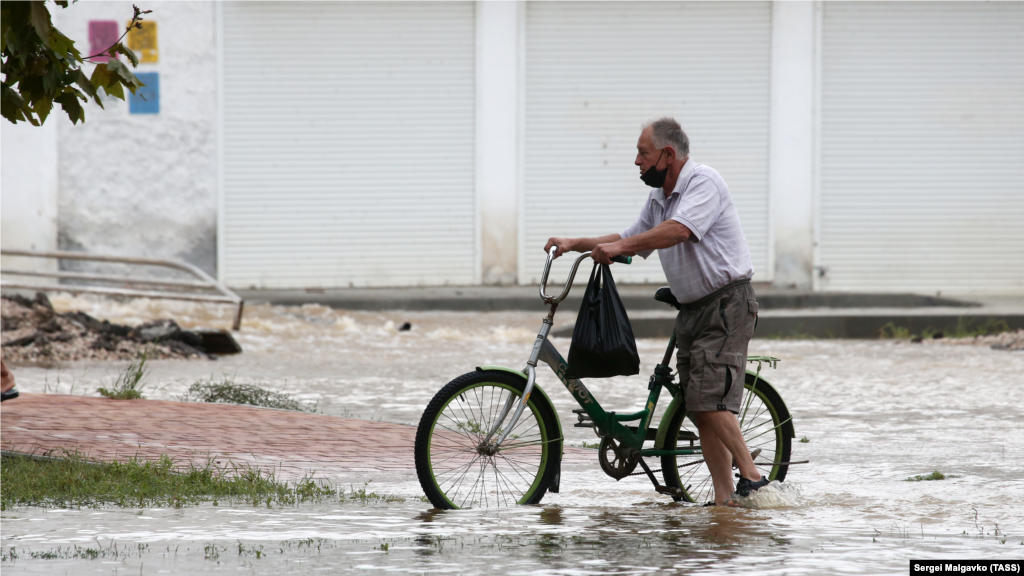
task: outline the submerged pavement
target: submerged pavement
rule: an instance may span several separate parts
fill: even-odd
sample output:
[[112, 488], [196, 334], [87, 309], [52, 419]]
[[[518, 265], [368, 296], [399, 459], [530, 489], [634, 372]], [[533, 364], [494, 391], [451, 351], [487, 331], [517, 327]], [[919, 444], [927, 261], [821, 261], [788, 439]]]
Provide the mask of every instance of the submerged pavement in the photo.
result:
[[[293, 481], [310, 474], [333, 481], [365, 481], [415, 475], [413, 449], [416, 427], [401, 424], [247, 406], [151, 400], [116, 400], [70, 395], [23, 393], [19, 398], [5, 402], [0, 409], [0, 445], [5, 451], [61, 457], [64, 450], [75, 451], [90, 459], [102, 461], [123, 460], [134, 457], [153, 460], [167, 454], [186, 468], [191, 463], [204, 466], [210, 457], [220, 466], [251, 466], [273, 472], [279, 480]], [[580, 459], [591, 453], [567, 447], [568, 460]]]
[[211, 457], [221, 465], [248, 465], [274, 471], [281, 480], [295, 480], [313, 471], [319, 476], [337, 477], [352, 473], [406, 472], [414, 467], [411, 457], [416, 428], [402, 425], [297, 412], [221, 404], [208, 404], [150, 400], [118, 400], [54, 394], [22, 394], [19, 398], [3, 403], [0, 442], [4, 450], [59, 456], [62, 449], [74, 450], [91, 459], [109, 461], [136, 457], [153, 459], [165, 454], [187, 466], [190, 461], [202, 466]]

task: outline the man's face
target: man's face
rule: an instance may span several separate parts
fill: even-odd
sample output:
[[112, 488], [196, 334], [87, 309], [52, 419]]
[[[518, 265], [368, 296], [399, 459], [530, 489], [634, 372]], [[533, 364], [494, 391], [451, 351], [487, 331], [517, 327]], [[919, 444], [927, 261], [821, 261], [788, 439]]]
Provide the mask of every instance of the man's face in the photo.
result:
[[634, 162], [640, 169], [641, 174], [646, 173], [650, 168], [654, 167], [659, 163], [662, 156], [662, 151], [656, 149], [652, 141], [651, 136], [653, 128], [649, 127], [641, 133], [637, 145], [638, 153]]

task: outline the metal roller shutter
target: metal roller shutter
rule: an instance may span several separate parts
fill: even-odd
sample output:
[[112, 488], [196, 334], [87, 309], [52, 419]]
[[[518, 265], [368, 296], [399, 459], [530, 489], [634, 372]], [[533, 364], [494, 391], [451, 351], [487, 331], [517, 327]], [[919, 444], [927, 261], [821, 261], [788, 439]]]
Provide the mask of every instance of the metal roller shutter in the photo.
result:
[[231, 286], [260, 288], [467, 284], [477, 279], [474, 184], [474, 128], [475, 50], [473, 3], [300, 3], [230, 2], [223, 4], [223, 208], [221, 277]]
[[[664, 114], [676, 117], [691, 139], [691, 156], [723, 173], [738, 208], [758, 279], [768, 279], [768, 141], [770, 86], [770, 6], [768, 2], [680, 3], [583, 3], [529, 2], [527, 9], [526, 50], [525, 163], [519, 281], [537, 282], [543, 266], [543, 245], [549, 236], [590, 236], [619, 232], [634, 221], [649, 193], [632, 164], [641, 123]], [[665, 279], [656, 255], [644, 262], [614, 269], [621, 281], [660, 282]]]
[[825, 2], [823, 17], [820, 218], [820, 264], [828, 270], [819, 284], [825, 289], [1019, 293], [1024, 291], [1024, 104], [1024, 4], [1017, 2], [853, 3]]

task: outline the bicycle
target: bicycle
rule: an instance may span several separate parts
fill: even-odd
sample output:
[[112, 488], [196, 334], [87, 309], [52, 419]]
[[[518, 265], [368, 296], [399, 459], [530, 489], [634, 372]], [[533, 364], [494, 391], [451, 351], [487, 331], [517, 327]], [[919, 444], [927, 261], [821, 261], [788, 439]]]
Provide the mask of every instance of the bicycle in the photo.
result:
[[[417, 430], [414, 449], [417, 475], [428, 500], [438, 509], [538, 504], [548, 491], [559, 492], [563, 439], [561, 422], [548, 395], [535, 383], [538, 360], [547, 364], [578, 403], [576, 427], [592, 427], [601, 440], [597, 454], [603, 472], [616, 479], [645, 473], [658, 493], [670, 495], [676, 501], [703, 503], [713, 489], [707, 468], [703, 463], [696, 427], [686, 410], [683, 390], [675, 382], [670, 365], [676, 341], [672, 335], [662, 361], [655, 368], [648, 385], [649, 395], [643, 411], [625, 414], [604, 410], [580, 379], [566, 378], [567, 362], [548, 339], [557, 307], [568, 295], [581, 261], [590, 256], [589, 251], [576, 258], [560, 296], [552, 298], [545, 291], [556, 247], [548, 252], [539, 288], [541, 299], [550, 307], [523, 371], [500, 366], [481, 366], [452, 380], [438, 391], [424, 411]], [[762, 362], [774, 368], [779, 359], [767, 356], [748, 356], [747, 361], [758, 363], [756, 372], [746, 370], [745, 389], [738, 421], [756, 466], [768, 479], [782, 481], [787, 474], [794, 430], [790, 413], [777, 391], [760, 374]], [[657, 428], [650, 427], [662, 388], [668, 390], [672, 399]], [[679, 309], [679, 305], [667, 287], [657, 290], [654, 299]], [[653, 472], [643, 457], [661, 458], [661, 469]], [[618, 257], [614, 261], [629, 265], [631, 257]], [[664, 484], [659, 483], [654, 472], [662, 472]], [[639, 463], [643, 472], [633, 472]]]

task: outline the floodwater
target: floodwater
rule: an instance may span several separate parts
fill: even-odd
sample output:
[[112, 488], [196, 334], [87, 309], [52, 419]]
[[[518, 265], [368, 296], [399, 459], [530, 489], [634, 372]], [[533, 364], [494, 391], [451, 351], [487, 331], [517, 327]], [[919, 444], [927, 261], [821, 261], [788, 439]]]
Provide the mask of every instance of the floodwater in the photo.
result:
[[[541, 505], [498, 511], [433, 511], [423, 500], [414, 475], [365, 478], [374, 492], [405, 497], [405, 502], [309, 504], [275, 508], [211, 504], [179, 509], [8, 510], [2, 513], [3, 574], [310, 573], [314, 572], [574, 575], [672, 573], [742, 574], [905, 574], [910, 558], [1011, 559], [1024, 555], [1024, 354], [936, 341], [753, 340], [749, 353], [782, 357], [777, 369], [764, 369], [792, 412], [797, 435], [792, 458], [811, 462], [791, 467], [788, 479], [732, 510], [677, 504], [653, 491], [643, 476], [614, 482], [596, 464], [564, 468], [560, 494], [548, 494]], [[317, 306], [283, 307], [250, 305], [239, 340], [246, 353], [213, 361], [155, 361], [144, 394], [154, 399], [177, 399], [195, 380], [230, 377], [241, 383], [261, 383], [312, 404], [327, 414], [415, 424], [429, 399], [445, 382], [480, 365], [523, 366], [541, 317], [530, 313], [346, 312]], [[170, 316], [186, 327], [227, 327], [231, 310], [214, 306], [136, 301], [121, 304], [89, 298], [53, 297], [58, 309], [76, 308], [115, 322], [132, 323]], [[114, 378], [119, 365], [80, 362], [55, 366], [16, 367], [15, 373], [22, 391], [90, 394]], [[646, 377], [663, 353], [664, 341], [640, 340], [641, 376], [587, 382], [607, 410], [638, 411], [646, 397]], [[572, 428], [574, 402], [547, 369], [537, 380], [556, 403], [569, 445], [596, 441], [591, 430]], [[907, 477], [942, 471], [946, 480], [910, 482]], [[555, 326], [573, 322], [571, 310], [558, 315]], [[568, 340], [552, 339], [565, 355]], [[407, 321], [413, 329], [397, 331]]]

